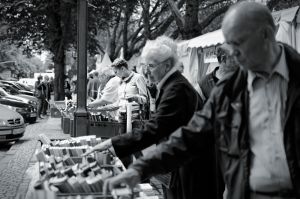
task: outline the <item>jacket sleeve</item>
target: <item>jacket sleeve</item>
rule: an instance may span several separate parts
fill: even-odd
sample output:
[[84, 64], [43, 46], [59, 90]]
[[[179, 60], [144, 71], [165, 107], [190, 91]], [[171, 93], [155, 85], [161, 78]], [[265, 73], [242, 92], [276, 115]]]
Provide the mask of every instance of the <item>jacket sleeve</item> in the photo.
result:
[[189, 111], [191, 115], [188, 115], [187, 106], [192, 106], [191, 99], [190, 101], [189, 96], [183, 87], [185, 85], [177, 85], [171, 89], [173, 90], [165, 91], [157, 108], [157, 111], [152, 117], [144, 126], [142, 129], [134, 129], [132, 133], [125, 134], [112, 138], [112, 143], [116, 153], [118, 157], [122, 157], [143, 149], [151, 145], [159, 142], [163, 138], [168, 138], [170, 134], [176, 130], [180, 125], [187, 124], [193, 113], [195, 108], [191, 111]]
[[152, 152], [134, 162], [131, 167], [137, 170], [141, 175], [142, 179], [148, 178], [157, 174], [165, 173], [173, 170], [182, 165], [189, 160], [198, 156], [197, 152], [207, 147], [211, 147], [214, 142], [214, 138], [212, 121], [213, 115], [213, 108], [211, 100], [209, 99], [202, 110], [195, 113], [187, 126], [178, 129], [170, 136], [169, 140], [158, 145], [156, 149]]

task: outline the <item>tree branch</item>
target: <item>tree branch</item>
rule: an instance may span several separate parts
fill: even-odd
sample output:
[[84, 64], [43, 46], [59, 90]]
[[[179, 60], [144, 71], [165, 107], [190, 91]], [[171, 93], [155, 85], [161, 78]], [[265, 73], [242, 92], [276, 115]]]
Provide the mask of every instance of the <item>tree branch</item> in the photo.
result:
[[206, 9], [211, 7], [217, 4], [221, 3], [225, 1], [228, 1], [226, 0], [220, 0], [216, 1], [210, 4], [203, 7], [201, 7], [200, 6], [199, 11], [203, 10], [207, 10]]
[[167, 0], [169, 6], [171, 11], [174, 16], [176, 23], [179, 28], [183, 28], [184, 26], [184, 22], [183, 17], [182, 17], [180, 12], [178, 8], [173, 0]]
[[212, 13], [204, 20], [201, 22], [200, 23], [198, 27], [199, 32], [200, 32], [211, 23], [214, 19], [227, 11], [230, 5], [225, 5], [227, 6], [224, 6]]

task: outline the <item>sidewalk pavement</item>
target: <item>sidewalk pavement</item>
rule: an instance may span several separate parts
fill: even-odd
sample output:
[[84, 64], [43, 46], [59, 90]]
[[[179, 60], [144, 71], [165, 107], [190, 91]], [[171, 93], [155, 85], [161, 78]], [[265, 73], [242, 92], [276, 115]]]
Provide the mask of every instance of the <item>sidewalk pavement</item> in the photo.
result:
[[44, 134], [51, 139], [65, 139], [71, 136], [63, 133], [60, 125], [60, 118], [52, 118], [48, 117], [42, 120], [38, 120], [35, 124], [28, 125], [25, 132], [24, 136], [9, 149], [6, 153], [5, 157], [0, 160], [0, 199], [25, 198], [29, 185], [33, 181], [32, 179], [37, 177], [38, 174], [36, 160], [34, 155], [36, 150], [40, 147], [40, 143], [38, 141], [38, 134]]

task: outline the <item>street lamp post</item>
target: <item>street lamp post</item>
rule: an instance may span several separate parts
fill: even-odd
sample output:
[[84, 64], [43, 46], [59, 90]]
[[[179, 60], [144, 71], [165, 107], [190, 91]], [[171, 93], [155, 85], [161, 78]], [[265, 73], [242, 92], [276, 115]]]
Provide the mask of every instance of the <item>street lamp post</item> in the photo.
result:
[[88, 115], [86, 107], [86, 101], [87, 103], [86, 94], [87, 87], [86, 89], [87, 71], [87, 32], [87, 4], [86, 0], [78, 0], [77, 9], [78, 16], [77, 23], [77, 56], [78, 54], [77, 61], [77, 108], [74, 114], [74, 124], [75, 122], [74, 135], [75, 137], [79, 136], [83, 136], [88, 134]]

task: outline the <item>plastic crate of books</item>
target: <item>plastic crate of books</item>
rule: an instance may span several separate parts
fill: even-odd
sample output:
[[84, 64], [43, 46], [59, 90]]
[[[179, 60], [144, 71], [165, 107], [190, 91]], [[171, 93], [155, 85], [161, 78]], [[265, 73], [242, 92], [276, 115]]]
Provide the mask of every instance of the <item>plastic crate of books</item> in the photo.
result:
[[63, 133], [65, 134], [69, 134], [70, 132], [70, 117], [66, 116], [67, 117], [63, 117]]
[[53, 106], [50, 108], [50, 116], [53, 118], [57, 118], [61, 117], [61, 113], [60, 110]]
[[54, 101], [54, 108], [55, 106], [58, 110], [65, 109], [66, 108], [66, 104], [65, 101]]
[[115, 122], [109, 121], [90, 121], [89, 130], [89, 135], [96, 135], [96, 137], [106, 138], [115, 137], [113, 136], [119, 135], [125, 132], [125, 128], [126, 128], [124, 123]]

